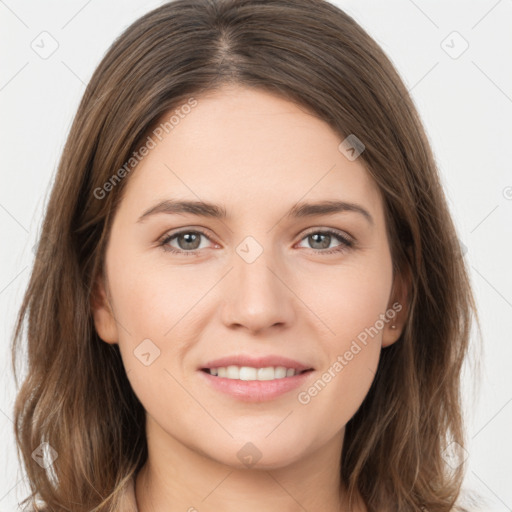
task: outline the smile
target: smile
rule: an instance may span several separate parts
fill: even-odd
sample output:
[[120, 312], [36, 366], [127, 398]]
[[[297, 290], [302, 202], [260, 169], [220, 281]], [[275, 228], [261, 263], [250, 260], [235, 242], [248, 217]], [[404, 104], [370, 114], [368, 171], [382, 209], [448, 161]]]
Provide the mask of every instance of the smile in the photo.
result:
[[[312, 369], [302, 370], [288, 369], [284, 367], [264, 367], [263, 368], [228, 366], [209, 369], [205, 368], [197, 372], [204, 380], [206, 385], [222, 395], [230, 397], [242, 402], [267, 402], [288, 394], [293, 390], [302, 386], [305, 387], [315, 373]], [[294, 374], [290, 375], [292, 370]]]
[[202, 369], [206, 372], [213, 376], [235, 380], [250, 381], [268, 381], [292, 377], [310, 370], [304, 370], [300, 371], [293, 368], [287, 368], [283, 366], [271, 367], [273, 366], [257, 368], [255, 367], [230, 365], [226, 367], [210, 368]]

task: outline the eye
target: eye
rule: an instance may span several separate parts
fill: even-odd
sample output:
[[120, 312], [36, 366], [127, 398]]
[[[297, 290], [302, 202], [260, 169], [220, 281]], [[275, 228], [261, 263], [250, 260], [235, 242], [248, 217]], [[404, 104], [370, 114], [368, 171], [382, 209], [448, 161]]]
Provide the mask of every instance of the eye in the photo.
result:
[[[307, 239], [309, 243], [313, 245], [312, 249], [323, 255], [335, 253], [340, 253], [353, 247], [355, 243], [351, 238], [346, 235], [336, 231], [330, 230], [322, 230], [310, 231], [301, 241]], [[210, 240], [206, 233], [200, 230], [190, 230], [190, 229], [167, 235], [158, 243], [164, 250], [175, 254], [182, 254], [188, 256], [195, 256], [201, 248], [201, 238], [203, 237]], [[334, 238], [341, 243], [333, 248], [327, 250]], [[171, 245], [171, 242], [176, 242], [178, 247]]]
[[[200, 245], [201, 237], [210, 238], [203, 231], [197, 230], [187, 230], [165, 236], [159, 244], [164, 250], [168, 252], [186, 255], [186, 256], [195, 255], [197, 251], [201, 248]], [[177, 248], [169, 244], [175, 240], [179, 247]]]
[[[312, 249], [318, 249], [321, 255], [326, 255], [336, 253], [340, 253], [354, 246], [354, 242], [352, 239], [345, 235], [333, 230], [317, 230], [315, 231], [311, 231], [301, 240], [308, 240], [309, 243], [313, 245]], [[338, 240], [340, 244], [329, 250], [323, 250], [328, 248], [332, 242], [333, 238]]]

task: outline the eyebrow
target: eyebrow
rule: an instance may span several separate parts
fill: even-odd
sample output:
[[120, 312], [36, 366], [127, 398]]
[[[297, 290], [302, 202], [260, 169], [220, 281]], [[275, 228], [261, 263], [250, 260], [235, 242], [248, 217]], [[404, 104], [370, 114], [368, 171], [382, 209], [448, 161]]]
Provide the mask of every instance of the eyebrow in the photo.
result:
[[[200, 201], [177, 200], [167, 199], [156, 204], [145, 211], [136, 222], [141, 222], [151, 216], [162, 213], [171, 214], [190, 214], [208, 218], [227, 219], [228, 215], [226, 209], [221, 205]], [[297, 203], [284, 215], [289, 218], [303, 218], [324, 215], [331, 215], [343, 212], [353, 212], [361, 214], [373, 226], [374, 220], [370, 213], [363, 207], [355, 203], [337, 200], [327, 200], [313, 203]]]

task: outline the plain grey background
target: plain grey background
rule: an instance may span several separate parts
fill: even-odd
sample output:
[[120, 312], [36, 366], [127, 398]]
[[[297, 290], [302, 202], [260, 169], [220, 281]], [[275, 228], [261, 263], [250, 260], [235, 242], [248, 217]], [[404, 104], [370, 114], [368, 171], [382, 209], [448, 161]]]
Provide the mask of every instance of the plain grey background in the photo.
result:
[[[373, 0], [340, 0], [333, 2], [355, 18], [371, 35], [392, 60], [407, 85], [418, 108], [437, 159], [447, 197], [464, 249], [481, 317], [484, 348], [483, 377], [474, 396], [474, 376], [466, 370], [464, 396], [470, 443], [466, 450], [469, 464], [465, 486], [488, 499], [487, 511], [512, 511], [512, 443], [510, 435], [512, 423], [512, 276], [509, 269], [512, 256], [512, 0], [453, 1]], [[27, 486], [17, 461], [11, 416], [15, 391], [11, 372], [9, 347], [15, 317], [28, 281], [43, 212], [59, 158], [78, 103], [91, 74], [112, 42], [131, 22], [163, 2], [135, 0], [52, 0], [47, 2], [0, 0], [0, 130], [1, 152], [0, 175], [0, 314], [2, 343], [0, 353], [0, 512], [15, 510], [19, 500], [27, 494]]]

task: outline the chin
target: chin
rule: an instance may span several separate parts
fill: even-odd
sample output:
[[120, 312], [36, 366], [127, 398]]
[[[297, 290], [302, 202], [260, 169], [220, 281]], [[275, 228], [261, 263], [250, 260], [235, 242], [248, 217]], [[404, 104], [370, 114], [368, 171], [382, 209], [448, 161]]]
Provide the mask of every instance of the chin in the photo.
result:
[[[227, 444], [223, 443], [217, 445], [220, 451], [211, 452], [212, 445], [208, 446], [208, 450], [205, 455], [217, 462], [233, 468], [240, 469], [271, 470], [287, 467], [300, 459], [305, 447], [304, 438], [294, 442], [292, 436], [285, 438], [281, 435], [274, 439], [266, 438], [267, 433], [260, 436], [244, 437], [243, 438], [237, 437]], [[300, 453], [298, 447], [302, 449]]]

